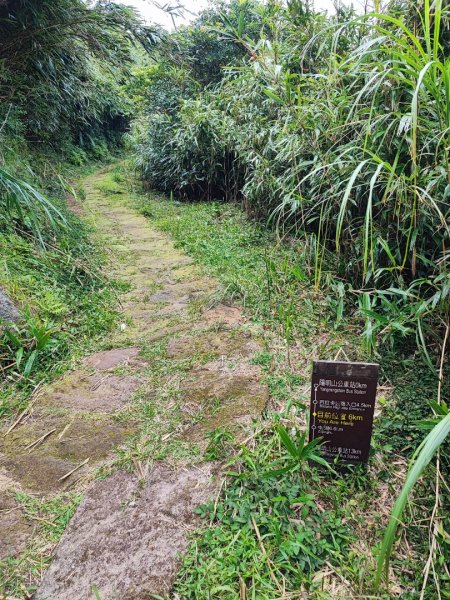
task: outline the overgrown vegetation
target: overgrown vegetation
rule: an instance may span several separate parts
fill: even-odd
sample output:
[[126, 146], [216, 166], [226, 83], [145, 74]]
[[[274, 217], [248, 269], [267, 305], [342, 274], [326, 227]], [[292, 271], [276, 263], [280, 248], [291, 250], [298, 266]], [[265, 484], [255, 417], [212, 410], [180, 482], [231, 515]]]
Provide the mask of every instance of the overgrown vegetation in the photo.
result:
[[[334, 358], [343, 351], [349, 360], [362, 360], [368, 357], [358, 340], [360, 323], [352, 323], [345, 314], [336, 323], [334, 294], [316, 293], [311, 285], [306, 256], [300, 255], [303, 242], [281, 244], [264, 228], [249, 221], [237, 207], [227, 204], [170, 202], [150, 196], [141, 208], [155, 226], [170, 233], [179, 244], [222, 282], [222, 292], [217, 301], [241, 300], [254, 321], [264, 327], [268, 349], [258, 354], [254, 361], [263, 367], [271, 398], [269, 410], [249, 440], [227, 464], [228, 477], [218, 502], [201, 508], [205, 528], [194, 537], [175, 589], [180, 598], [281, 598], [280, 588], [286, 590], [286, 597], [346, 598], [358, 593], [381, 598], [418, 598], [423, 585], [426, 598], [434, 598], [437, 585], [442, 595], [449, 579], [444, 566], [448, 560], [447, 543], [449, 498], [441, 479], [438, 515], [440, 530], [433, 556], [437, 583], [432, 579], [423, 580], [422, 569], [427, 561], [429, 514], [435, 500], [435, 477], [444, 478], [448, 465], [447, 445], [442, 452], [439, 470], [431, 466], [402, 518], [402, 537], [393, 556], [388, 589], [373, 593], [379, 548], [395, 496], [399, 492], [407, 461], [433, 423], [432, 411], [425, 399], [435, 394], [435, 376], [420, 360], [419, 350], [412, 344], [410, 355], [400, 356], [397, 351], [384, 350], [380, 385], [387, 388], [388, 398], [382, 393], [379, 399], [381, 412], [376, 421], [369, 468], [331, 474], [316, 471], [305, 461], [299, 461], [302, 472], [268, 478], [268, 473], [289, 464], [290, 456], [276, 432], [281, 423], [298, 446], [306, 425], [306, 409], [309, 399], [311, 357]], [[207, 453], [226, 461], [222, 448], [230, 446], [220, 430], [211, 434]], [[289, 345], [290, 364], [286, 344], [282, 306], [289, 306], [293, 333]], [[304, 522], [320, 530], [320, 537], [312, 543]], [[446, 398], [449, 392], [446, 376], [441, 395]], [[339, 551], [333, 545], [334, 535], [339, 541]], [[261, 536], [265, 550], [259, 544], [257, 530]], [[295, 503], [292, 493], [302, 500]]]
[[4, 136], [22, 134], [28, 142], [52, 146], [56, 152], [78, 161], [88, 149], [103, 153], [105, 140], [123, 132], [130, 109], [127, 99], [118, 93], [118, 82], [126, 79], [136, 42], [148, 50], [158, 40], [158, 30], [145, 26], [133, 10], [122, 5], [109, 2], [90, 2], [65, 0], [36, 2], [19, 1], [15, 2], [3, 2], [0, 11], [1, 26], [0, 57], [3, 66], [0, 78], [0, 91], [2, 132]]
[[[360, 16], [344, 8], [328, 19], [304, 2], [275, 3], [233, 2], [224, 13], [219, 9], [208, 12], [191, 28], [172, 37], [176, 49], [153, 70], [147, 95], [144, 88], [143, 116], [136, 126], [137, 166], [148, 183], [182, 198], [240, 200], [249, 213], [271, 221], [282, 235], [295, 235], [306, 240], [316, 287], [326, 284], [331, 274], [346, 305], [355, 306], [366, 322], [364, 338], [369, 351], [376, 351], [377, 342], [416, 335], [428, 362], [430, 349], [439, 349], [449, 318], [448, 232], [448, 64], [445, 47], [449, 14], [440, 1], [431, 6], [428, 0], [416, 9], [414, 5], [392, 3], [385, 12]], [[223, 58], [220, 82], [206, 67], [199, 76], [195, 53], [186, 52], [206, 30], [215, 42], [208, 47], [210, 57]], [[234, 51], [230, 57], [222, 54], [227, 41]]]
[[3, 327], [0, 334], [0, 363], [2, 384], [0, 395], [0, 417], [23, 408], [32, 390], [45, 379], [51, 379], [61, 371], [64, 359], [79, 352], [84, 344], [111, 328], [116, 319], [117, 286], [105, 279], [100, 270], [102, 254], [87, 237], [87, 229], [76, 216], [65, 214], [66, 227], [52, 240], [47, 239], [44, 248], [31, 237], [21, 235], [11, 227], [4, 227], [0, 237], [0, 285], [10, 293], [20, 309], [21, 318], [16, 324]]
[[[21, 0], [14, 2], [8, 0], [0, 5], [0, 193], [0, 227], [13, 227], [20, 235], [34, 237], [44, 246], [44, 236], [52, 230], [56, 239], [59, 234], [54, 230], [66, 224], [64, 217], [49, 198], [67, 191], [68, 185], [64, 182], [61, 161], [79, 166], [93, 159], [107, 159], [111, 149], [121, 143], [121, 137], [130, 122], [132, 104], [120, 90], [120, 84], [125, 82], [139, 53], [152, 48], [160, 39], [159, 29], [147, 27], [132, 9], [111, 2], [57, 1], [29, 2]], [[37, 190], [40, 186], [46, 188], [43, 193]]]
[[[134, 132], [137, 167], [147, 184], [184, 199], [239, 201], [249, 214], [273, 226], [282, 240], [299, 239], [306, 259], [290, 272], [311, 273], [315, 288], [325, 290], [335, 307], [337, 324], [350, 313], [363, 322], [363, 346], [369, 355], [385, 356], [387, 351], [401, 349], [406, 358], [414, 340], [435, 381], [426, 398], [418, 399], [433, 416], [435, 427], [413, 460], [405, 487], [396, 505], [379, 560], [377, 586], [392, 549], [395, 532], [410, 490], [448, 434], [447, 407], [442, 393], [450, 327], [450, 276], [448, 268], [449, 211], [448, 192], [449, 100], [448, 5], [442, 2], [390, 2], [382, 11], [378, 2], [376, 12], [359, 15], [352, 9], [338, 8], [332, 17], [315, 11], [309, 2], [261, 2], [250, 0], [215, 6], [191, 27], [170, 37], [167, 52], [152, 72], [148, 95], [142, 87], [140, 113]], [[290, 341], [299, 335], [295, 303], [288, 294], [275, 312], [289, 351]], [[221, 77], [205, 68], [200, 75], [192, 41], [209, 34], [208, 55], [222, 61]], [[435, 557], [436, 534], [430, 533], [433, 548], [424, 573], [426, 583]], [[443, 500], [437, 491], [430, 532], [438, 528], [436, 515]], [[225, 43], [230, 44], [230, 57], [222, 50]], [[434, 486], [440, 489], [439, 465]], [[268, 278], [277, 265], [267, 265]], [[438, 577], [434, 575], [438, 595], [441, 591]]]
[[0, 376], [3, 382], [0, 405], [0, 416], [20, 407], [35, 387], [45, 378], [54, 376], [62, 359], [74, 353], [79, 343], [110, 327], [114, 319], [115, 296], [111, 282], [107, 282], [99, 270], [101, 255], [88, 239], [86, 227], [67, 209], [64, 198], [71, 195], [74, 200], [77, 194], [69, 180], [81, 174], [81, 167], [89, 161], [107, 160], [121, 144], [121, 137], [129, 124], [132, 104], [119, 88], [130, 76], [130, 66], [161, 39], [159, 29], [146, 26], [132, 9], [113, 3], [57, 0], [40, 2], [2, 2], [0, 10], [0, 284], [18, 306], [22, 317], [16, 325], [0, 328]]
[[[76, 0], [0, 1], [0, 285], [18, 306], [22, 318], [15, 324], [0, 323], [0, 417], [10, 418], [25, 407], [33, 391], [62, 371], [82, 347], [114, 324], [117, 287], [101, 274], [102, 255], [79, 218], [68, 210], [64, 198], [83, 194], [68, 183], [94, 161], [106, 161], [119, 150], [125, 133], [135, 152], [134, 163], [146, 186], [170, 194], [171, 202], [138, 196], [141, 211], [223, 282], [223, 299], [237, 299], [265, 332], [268, 347], [255, 358], [270, 389], [271, 404], [257, 430], [227, 463], [229, 474], [219, 499], [200, 510], [206, 526], [195, 535], [174, 590], [175, 597], [232, 599], [288, 597], [343, 598], [353, 594], [408, 599], [450, 598], [448, 460], [448, 344], [450, 336], [449, 210], [450, 87], [449, 6], [441, 0], [394, 0], [364, 16], [339, 4], [330, 16], [315, 10], [309, 0], [217, 0], [190, 26], [169, 34], [145, 25], [131, 8], [113, 2]], [[342, 354], [350, 360], [376, 357], [382, 364], [383, 386], [394, 393], [381, 398], [369, 468], [323, 473], [309, 463], [322, 463], [319, 445], [305, 442], [310, 358], [334, 358]], [[167, 365], [164, 342], [145, 349], [150, 380], [161, 401], [173, 396], [177, 401], [162, 411], [141, 394], [129, 416], [140, 420], [142, 432], [119, 455], [115, 465], [134, 469], [141, 459], [198, 457], [198, 449], [170, 437], [181, 421], [179, 390], [161, 386], [172, 370], [182, 376], [199, 356]], [[81, 498], [71, 494], [45, 502], [23, 495], [18, 498], [29, 519], [42, 522], [39, 539], [45, 547], [40, 560], [46, 560]], [[8, 593], [29, 594], [22, 573], [40, 573], [39, 548], [30, 548], [26, 566], [4, 561]], [[208, 435], [207, 460], [227, 461], [234, 443], [231, 433], [219, 428]], [[106, 193], [126, 177], [118, 170]]]

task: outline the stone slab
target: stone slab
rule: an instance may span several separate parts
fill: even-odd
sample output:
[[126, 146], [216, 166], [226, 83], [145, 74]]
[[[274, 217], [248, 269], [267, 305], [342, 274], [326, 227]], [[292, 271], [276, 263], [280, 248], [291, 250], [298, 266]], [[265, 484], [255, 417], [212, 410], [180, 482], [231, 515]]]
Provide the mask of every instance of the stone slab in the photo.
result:
[[228, 360], [232, 357], [249, 357], [262, 349], [260, 345], [249, 332], [233, 330], [234, 331], [210, 331], [191, 336], [187, 336], [176, 339], [170, 342], [167, 349], [167, 353], [170, 358], [182, 359], [189, 358], [195, 354], [206, 354], [213, 357], [226, 356]]
[[108, 370], [120, 366], [131, 364], [134, 365], [141, 349], [137, 347], [130, 347], [126, 348], [116, 348], [111, 350], [98, 352], [89, 356], [83, 361], [86, 366], [100, 370]]
[[163, 596], [170, 591], [179, 563], [179, 555], [187, 548], [189, 532], [198, 525], [198, 518], [194, 512], [195, 507], [214, 497], [217, 488], [211, 465], [174, 470], [163, 464], [156, 464], [144, 485], [140, 485], [138, 478], [124, 471], [119, 471], [107, 479], [94, 482], [68, 527], [58, 547], [53, 561], [35, 595], [33, 600], [85, 600], [92, 597], [92, 587], [96, 586], [102, 600], [134, 600], [149, 598], [153, 595]]
[[129, 401], [133, 393], [137, 390], [141, 383], [140, 379], [134, 376], [97, 373], [89, 375], [82, 371], [78, 371], [67, 376], [50, 388], [49, 393], [42, 397], [41, 403], [75, 411], [90, 411], [111, 413], [124, 407]]
[[0, 286], [0, 319], [9, 322], [14, 322], [19, 320], [20, 316], [19, 311], [7, 295], [5, 291]]

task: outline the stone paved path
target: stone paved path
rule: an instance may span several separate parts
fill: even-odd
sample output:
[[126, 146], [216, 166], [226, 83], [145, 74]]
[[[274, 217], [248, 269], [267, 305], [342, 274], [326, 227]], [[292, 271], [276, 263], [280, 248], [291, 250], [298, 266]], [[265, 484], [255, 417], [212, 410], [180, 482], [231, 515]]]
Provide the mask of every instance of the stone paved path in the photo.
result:
[[[94, 597], [97, 589], [102, 600], [147, 598], [151, 594], [165, 595], [170, 589], [189, 532], [198, 525], [193, 508], [216, 495], [221, 466], [203, 461], [202, 452], [208, 443], [206, 435], [220, 426], [240, 436], [265, 407], [268, 392], [259, 380], [259, 367], [252, 364], [252, 356], [262, 348], [258, 336], [244, 321], [238, 307], [210, 306], [218, 284], [209, 278], [162, 233], [152, 228], [146, 218], [137, 213], [124, 184], [117, 183], [107, 169], [84, 180], [86, 199], [82, 206], [86, 219], [93, 221], [103, 245], [111, 250], [111, 275], [129, 284], [129, 289], [122, 297], [122, 324], [107, 342], [107, 349], [86, 358], [77, 369], [39, 392], [29, 412], [7, 436], [8, 422], [0, 432], [0, 559], [21, 554], [32, 542], [36, 525], [28, 520], [14, 494], [19, 490], [46, 498], [68, 489], [77, 489], [86, 495], [56, 549], [55, 556], [34, 597], [38, 600], [84, 600]], [[135, 463], [136, 474], [114, 468], [107, 479], [95, 479], [98, 467], [113, 464], [117, 447], [146, 446], [141, 412], [134, 410], [136, 398], [157, 402], [161, 391], [173, 389], [178, 402], [169, 401], [167, 414], [179, 412], [176, 427], [162, 438], [197, 448], [196, 460], [161, 462], [143, 452]], [[152, 365], [145, 353], [164, 341], [168, 367], [157, 382], [149, 376]], [[176, 378], [172, 373], [176, 365], [191, 361], [190, 370]]]

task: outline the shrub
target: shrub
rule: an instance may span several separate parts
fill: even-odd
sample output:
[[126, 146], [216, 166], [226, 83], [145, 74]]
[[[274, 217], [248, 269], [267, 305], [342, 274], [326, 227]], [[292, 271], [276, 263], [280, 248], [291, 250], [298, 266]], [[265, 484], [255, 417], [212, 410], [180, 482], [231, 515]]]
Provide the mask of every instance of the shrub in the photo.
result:
[[[431, 367], [428, 348], [438, 343], [448, 318], [450, 282], [448, 270], [449, 202], [450, 186], [448, 176], [450, 64], [445, 52], [445, 37], [450, 15], [440, 1], [431, 7], [427, 0], [418, 17], [411, 8], [392, 3], [386, 12], [359, 17], [342, 11], [327, 19], [298, 2], [285, 9], [264, 4], [254, 5], [255, 19], [265, 23], [254, 40], [245, 32], [247, 12], [235, 21], [223, 14], [222, 36], [247, 52], [246, 65], [228, 66], [222, 81], [178, 102], [178, 110], [165, 113], [159, 108], [148, 121], [138, 147], [138, 165], [145, 179], [159, 189], [173, 191], [182, 198], [241, 200], [248, 212], [268, 220], [284, 234], [308, 235], [313, 244], [315, 284], [320, 285], [325, 267], [346, 283], [345, 290], [365, 323], [365, 339], [368, 350], [375, 350], [377, 338], [393, 340], [415, 333]], [[193, 68], [188, 74], [204, 83]]]

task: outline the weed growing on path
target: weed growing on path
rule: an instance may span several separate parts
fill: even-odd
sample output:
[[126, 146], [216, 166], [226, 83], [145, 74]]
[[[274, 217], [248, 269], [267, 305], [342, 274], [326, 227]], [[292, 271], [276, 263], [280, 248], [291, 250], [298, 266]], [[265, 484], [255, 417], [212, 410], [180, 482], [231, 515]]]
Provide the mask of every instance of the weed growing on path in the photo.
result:
[[0, 582], [0, 597], [29, 598], [34, 586], [30, 586], [30, 581], [38, 581], [44, 571], [48, 566], [55, 547], [82, 499], [81, 494], [74, 492], [63, 493], [47, 500], [34, 497], [21, 492], [16, 494], [17, 506], [16, 510], [21, 509], [26, 519], [34, 528], [33, 538], [29, 541], [26, 550], [16, 557], [10, 557], [0, 562], [0, 573], [2, 574]]

